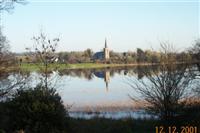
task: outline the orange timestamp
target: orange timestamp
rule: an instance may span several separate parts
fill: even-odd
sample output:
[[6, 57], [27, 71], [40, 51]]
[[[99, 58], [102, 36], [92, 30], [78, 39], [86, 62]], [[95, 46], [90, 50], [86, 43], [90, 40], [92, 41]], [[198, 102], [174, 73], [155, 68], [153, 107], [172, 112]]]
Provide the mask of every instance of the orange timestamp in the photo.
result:
[[179, 129], [175, 126], [170, 126], [166, 127], [162, 126], [156, 126], [155, 129], [156, 129], [156, 133], [198, 133], [198, 128], [195, 126], [181, 126]]

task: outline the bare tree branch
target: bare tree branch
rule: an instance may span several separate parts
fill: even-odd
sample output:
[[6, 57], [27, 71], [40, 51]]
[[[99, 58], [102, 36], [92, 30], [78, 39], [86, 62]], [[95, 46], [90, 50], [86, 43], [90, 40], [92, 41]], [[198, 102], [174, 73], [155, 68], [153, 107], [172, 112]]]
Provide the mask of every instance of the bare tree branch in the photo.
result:
[[[147, 104], [145, 105], [146, 109], [154, 113], [158, 114], [161, 118], [166, 119], [171, 118], [176, 115], [177, 111], [180, 107], [185, 95], [186, 95], [185, 91], [189, 85], [193, 77], [187, 69], [188, 66], [186, 64], [179, 66], [181, 65], [176, 64], [175, 52], [173, 46], [166, 44], [161, 44], [162, 51], [161, 64], [159, 68], [159, 73], [155, 70], [153, 68], [151, 73], [146, 69], [143, 70], [143, 74], [147, 77], [144, 79], [136, 80], [133, 82], [132, 80], [129, 84], [135, 90], [143, 97], [136, 100], [142, 100], [146, 102]], [[132, 99], [136, 99], [135, 96], [132, 96]]]

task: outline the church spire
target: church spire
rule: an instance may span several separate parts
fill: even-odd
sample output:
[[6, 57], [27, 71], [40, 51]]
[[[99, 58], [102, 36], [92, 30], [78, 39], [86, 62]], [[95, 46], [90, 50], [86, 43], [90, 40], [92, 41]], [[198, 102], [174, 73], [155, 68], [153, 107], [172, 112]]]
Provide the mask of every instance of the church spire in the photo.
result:
[[105, 37], [105, 48], [107, 48], [107, 39]]

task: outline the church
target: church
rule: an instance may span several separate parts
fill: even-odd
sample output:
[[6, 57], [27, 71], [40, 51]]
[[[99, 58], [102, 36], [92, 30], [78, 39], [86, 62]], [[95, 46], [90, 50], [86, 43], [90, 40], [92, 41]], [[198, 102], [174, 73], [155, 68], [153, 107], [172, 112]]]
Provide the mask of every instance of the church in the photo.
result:
[[110, 56], [109, 50], [107, 46], [107, 41], [105, 38], [105, 48], [104, 46], [103, 51], [97, 52], [93, 55], [93, 60], [109, 60]]

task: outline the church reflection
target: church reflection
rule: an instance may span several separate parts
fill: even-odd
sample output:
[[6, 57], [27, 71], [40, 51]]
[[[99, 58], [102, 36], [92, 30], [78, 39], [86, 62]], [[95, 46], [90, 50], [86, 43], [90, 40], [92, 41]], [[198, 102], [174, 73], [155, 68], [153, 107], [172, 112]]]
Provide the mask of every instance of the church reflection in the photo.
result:
[[94, 75], [99, 78], [104, 79], [105, 84], [107, 93], [109, 90], [110, 74], [110, 70], [107, 69], [103, 71], [98, 71], [94, 72]]

